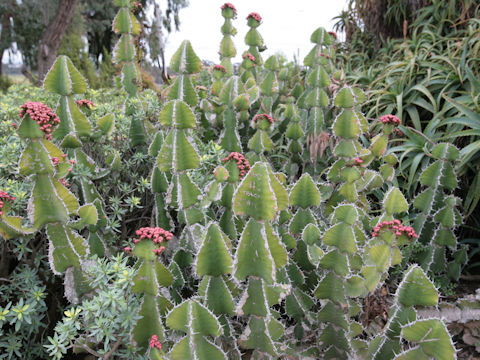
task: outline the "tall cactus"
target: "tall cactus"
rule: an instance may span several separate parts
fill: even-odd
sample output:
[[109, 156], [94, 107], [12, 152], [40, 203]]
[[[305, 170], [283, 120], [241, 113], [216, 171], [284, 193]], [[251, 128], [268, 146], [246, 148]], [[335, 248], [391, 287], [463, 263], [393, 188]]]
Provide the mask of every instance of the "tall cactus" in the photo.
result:
[[[28, 142], [19, 162], [20, 174], [24, 176], [31, 176], [34, 183], [28, 207], [29, 218], [34, 227], [39, 230], [46, 226], [47, 235], [49, 239], [49, 258], [52, 271], [57, 274], [63, 273], [70, 268], [80, 269], [90, 250], [87, 241], [74, 230], [81, 229], [87, 225], [94, 225], [97, 221], [97, 212], [95, 206], [89, 204], [80, 207], [77, 199], [65, 186], [61, 180], [71, 171], [71, 164], [64, 153], [49, 140], [52, 136], [52, 129], [61, 122], [58, 116], [47, 106], [41, 103], [29, 102], [22, 106], [22, 111], [20, 112], [21, 122], [18, 128], [18, 135]], [[79, 220], [74, 221], [69, 218], [76, 215], [80, 216]]]
[[420, 184], [425, 188], [415, 199], [413, 203], [414, 208], [420, 212], [416, 217], [414, 226], [419, 235], [421, 242], [429, 245], [427, 250], [422, 255], [421, 264], [424, 269], [429, 270], [438, 276], [447, 273], [451, 279], [457, 280], [460, 274], [461, 263], [455, 261], [449, 265], [446, 258], [447, 249], [452, 252], [455, 258], [461, 256], [464, 249], [457, 250], [457, 243], [454, 231], [457, 226], [461, 225], [462, 221], [461, 215], [457, 208], [459, 201], [453, 193], [457, 185], [457, 179], [454, 167], [460, 156], [459, 151], [452, 144], [442, 143], [435, 146], [431, 152], [433, 163], [424, 170], [420, 177]]
[[135, 245], [133, 249], [129, 247], [125, 248], [126, 252], [131, 253], [138, 258], [136, 266], [138, 270], [134, 281], [133, 292], [142, 294], [143, 298], [139, 313], [142, 318], [137, 323], [133, 332], [133, 338], [137, 344], [142, 350], [146, 352], [153, 335], [161, 342], [165, 342], [164, 330], [161, 316], [165, 315], [172, 306], [171, 302], [162, 294], [162, 288], [170, 286], [173, 282], [173, 276], [160, 259], [160, 256], [166, 248], [168, 241], [172, 239], [173, 234], [159, 227], [154, 228], [141, 228], [136, 231], [137, 238], [134, 241]]
[[233, 207], [234, 213], [240, 216], [247, 216], [248, 220], [243, 232], [235, 254], [234, 267], [234, 277], [239, 281], [247, 281], [246, 288], [237, 307], [237, 315], [248, 316], [248, 324], [240, 338], [240, 347], [247, 349], [254, 349], [261, 354], [276, 355], [277, 351], [274, 341], [279, 339], [283, 334], [283, 327], [273, 316], [269, 307], [279, 301], [279, 297], [271, 295], [271, 289], [275, 286], [277, 269], [286, 265], [287, 255], [284, 248], [272, 227], [272, 222], [277, 217], [277, 213], [288, 206], [288, 194], [266, 163], [257, 162], [239, 185], [234, 196]]
[[99, 138], [108, 134], [114, 129], [114, 116], [109, 114], [99, 119], [93, 128], [80, 107], [88, 108], [94, 104], [87, 100], [74, 101], [73, 94], [82, 94], [86, 91], [87, 83], [74, 66], [69, 58], [65, 56], [59, 56], [46, 76], [44, 85], [45, 89], [60, 96], [59, 104], [56, 110], [61, 123], [53, 133], [53, 138], [61, 142], [61, 146], [69, 153], [71, 164], [77, 164], [89, 170], [90, 175], [78, 178], [78, 184], [84, 204], [93, 204], [97, 210], [98, 222], [94, 225], [89, 225], [89, 241], [93, 252], [102, 257], [105, 251], [105, 246], [98, 230], [106, 225], [106, 218], [103, 207], [103, 201], [92, 180], [101, 171], [97, 165], [82, 149], [86, 142], [93, 138]]
[[[135, 110], [134, 99], [138, 98], [138, 84], [141, 80], [140, 71], [135, 61], [136, 49], [135, 51], [134, 37], [140, 34], [141, 30], [141, 25], [132, 13], [133, 4], [131, 0], [114, 0], [115, 5], [120, 7], [120, 8], [113, 22], [113, 31], [121, 35], [114, 49], [114, 59], [116, 63], [122, 65], [122, 73], [121, 82], [123, 89], [127, 92], [126, 114], [131, 116]], [[130, 138], [132, 146], [143, 144], [147, 143], [147, 137], [145, 127], [143, 121], [133, 116], [130, 126]]]
[[221, 13], [224, 18], [224, 23], [221, 28], [221, 31], [223, 35], [223, 38], [220, 45], [220, 50], [219, 52], [220, 56], [221, 64], [225, 69], [227, 76], [231, 76], [233, 73], [233, 66], [231, 60], [233, 58], [236, 56], [236, 50], [233, 42], [232, 37], [236, 35], [237, 31], [233, 25], [232, 20], [236, 18], [237, 11], [234, 5], [230, 3], [226, 3], [221, 6]]

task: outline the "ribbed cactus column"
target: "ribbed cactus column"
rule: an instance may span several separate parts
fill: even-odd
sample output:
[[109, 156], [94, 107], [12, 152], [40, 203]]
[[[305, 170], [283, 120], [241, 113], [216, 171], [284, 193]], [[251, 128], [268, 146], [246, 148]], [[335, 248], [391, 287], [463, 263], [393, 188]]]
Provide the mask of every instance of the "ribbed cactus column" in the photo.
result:
[[273, 106], [276, 101], [278, 97], [279, 86], [278, 83], [278, 71], [280, 67], [277, 55], [271, 55], [265, 63], [265, 74], [263, 78], [260, 82], [260, 91], [262, 95], [261, 100], [260, 108], [265, 112], [272, 114], [274, 111]]
[[[29, 102], [22, 106], [20, 115], [22, 119], [18, 129], [19, 136], [28, 142], [19, 162], [20, 174], [24, 176], [31, 176], [34, 184], [29, 202], [28, 211], [30, 221], [36, 229], [41, 229], [46, 225], [46, 230], [49, 240], [49, 258], [52, 271], [56, 274], [64, 273], [69, 267], [80, 268], [83, 261], [89, 253], [88, 243], [73, 229], [81, 229], [87, 225], [94, 225], [97, 221], [97, 211], [93, 205], [86, 205], [79, 207], [78, 199], [65, 187], [63, 179], [71, 170], [71, 165], [64, 153], [50, 141], [54, 127], [60, 123], [58, 116], [47, 106], [41, 103]], [[70, 216], [79, 215], [79, 220], [69, 221]]]
[[[114, 48], [114, 59], [117, 64], [123, 64], [122, 71], [121, 83], [127, 94], [126, 115], [131, 115], [135, 111], [135, 107], [130, 100], [135, 99], [138, 95], [138, 89], [137, 85], [141, 80], [140, 72], [135, 61], [135, 53], [134, 36], [140, 35], [141, 29], [141, 25], [132, 13], [133, 3], [131, 0], [114, 0], [115, 5], [121, 7], [115, 18], [113, 24], [113, 29], [116, 33], [120, 34], [120, 38]], [[130, 126], [130, 138], [132, 146], [144, 144], [148, 141], [143, 121], [133, 116]]]
[[[413, 205], [420, 213], [416, 216], [414, 227], [418, 233], [420, 241], [425, 244], [429, 244], [426, 254], [422, 254], [421, 264], [423, 268], [437, 275], [448, 275], [452, 280], [457, 280], [460, 274], [462, 263], [461, 259], [466, 257], [464, 249], [457, 250], [457, 243], [454, 229], [462, 223], [462, 217], [456, 206], [461, 202], [452, 194], [457, 186], [457, 179], [454, 167], [460, 156], [459, 150], [449, 143], [442, 143], [435, 146], [430, 153], [434, 162], [424, 170], [420, 177], [420, 184], [425, 188], [414, 200]], [[447, 248], [452, 253], [455, 260], [449, 264], [446, 259]]]
[[274, 120], [269, 114], [264, 113], [255, 115], [252, 120], [251, 125], [256, 131], [254, 135], [250, 139], [248, 143], [248, 148], [254, 152], [256, 156], [252, 156], [252, 159], [259, 161], [259, 160], [264, 161], [264, 153], [272, 151], [274, 147], [274, 143], [270, 138], [267, 132], [273, 128]]
[[243, 232], [235, 254], [234, 269], [234, 277], [240, 281], [247, 281], [246, 288], [237, 307], [237, 314], [241, 316], [248, 316], [248, 324], [239, 341], [241, 347], [245, 349], [255, 349], [259, 357], [267, 355], [276, 356], [277, 350], [274, 341], [279, 339], [283, 334], [283, 326], [273, 317], [270, 306], [280, 299], [272, 299], [269, 295], [269, 290], [276, 282], [276, 270], [286, 265], [287, 259], [286, 252], [278, 237], [272, 227], [272, 222], [277, 217], [277, 213], [288, 206], [288, 194], [266, 163], [257, 162], [237, 188], [234, 198], [233, 208], [235, 215], [246, 216], [248, 220]]
[[201, 197], [201, 191], [192, 181], [185, 170], [198, 168], [200, 161], [199, 156], [195, 147], [191, 132], [196, 126], [196, 117], [191, 107], [197, 104], [198, 98], [192, 83], [190, 76], [200, 71], [202, 67], [201, 61], [194, 52], [189, 41], [184, 41], [171, 59], [170, 68], [179, 74], [173, 85], [169, 89], [168, 98], [172, 100], [166, 104], [159, 115], [159, 123], [166, 128], [170, 129], [164, 140], [158, 153], [157, 162], [158, 169], [163, 172], [171, 172], [172, 174], [166, 199], [167, 204], [182, 211], [183, 222], [189, 225], [204, 221], [203, 214], [196, 206]]
[[197, 256], [196, 265], [196, 271], [199, 276], [204, 276], [199, 286], [199, 293], [204, 299], [204, 303], [219, 319], [223, 329], [223, 333], [222, 342], [226, 342], [227, 348], [232, 349], [228, 355], [228, 359], [239, 358], [239, 354], [236, 348], [236, 341], [230, 321], [230, 317], [235, 314], [235, 308], [233, 296], [229, 287], [233, 285], [227, 274], [232, 274], [233, 262], [231, 254], [232, 248], [232, 244], [229, 238], [224, 234], [216, 223], [210, 223], [207, 229]]
[[304, 141], [300, 140], [305, 135], [301, 125], [297, 107], [295, 104], [295, 97], [289, 96], [286, 100], [285, 109], [283, 113], [283, 119], [282, 123], [284, 122], [288, 124], [286, 130], [285, 135], [288, 140], [288, 151], [291, 155], [288, 162], [284, 168], [287, 173], [292, 175], [296, 168], [293, 164], [298, 164], [297, 166], [302, 163], [301, 155], [303, 151], [303, 145]]
[[228, 235], [231, 240], [237, 240], [237, 231], [232, 209], [233, 203], [233, 197], [235, 189], [240, 181], [246, 176], [250, 169], [250, 163], [242, 154], [235, 152], [231, 152], [226, 158], [222, 159], [228, 172], [228, 176], [227, 181], [222, 190], [222, 195], [219, 203], [225, 208], [220, 220], [220, 226], [224, 232]]
[[161, 316], [166, 314], [172, 305], [161, 292], [161, 288], [170, 286], [173, 281], [173, 276], [160, 259], [161, 253], [165, 250], [168, 241], [172, 239], [173, 235], [167, 231], [158, 227], [153, 228], [141, 228], [136, 231], [137, 238], [134, 241], [135, 245], [133, 249], [128, 248], [124, 249], [138, 258], [136, 266], [138, 269], [134, 282], [133, 291], [143, 295], [141, 307], [138, 315], [142, 317], [137, 323], [133, 332], [133, 338], [139, 347], [147, 351], [149, 343], [153, 335], [161, 342], [165, 342], [164, 331]]
[[74, 66], [69, 58], [65, 56], [59, 56], [46, 76], [44, 84], [45, 89], [60, 96], [59, 104], [56, 110], [61, 123], [53, 133], [53, 138], [61, 142], [61, 146], [70, 154], [70, 164], [77, 164], [91, 171], [89, 176], [82, 176], [78, 181], [81, 197], [84, 204], [94, 204], [98, 214], [98, 222], [94, 225], [89, 226], [89, 241], [93, 252], [100, 256], [104, 255], [105, 249], [99, 229], [107, 224], [103, 206], [103, 201], [92, 180], [100, 170], [97, 164], [81, 149], [85, 142], [93, 138], [98, 139], [112, 132], [114, 125], [114, 116], [110, 114], [98, 119], [94, 128], [80, 108], [92, 106], [91, 100], [74, 101], [74, 94], [83, 94], [88, 86], [85, 80]]
[[374, 360], [393, 359], [405, 360], [410, 359], [456, 359], [456, 352], [445, 324], [440, 319], [417, 319], [415, 307], [438, 306], [438, 295], [435, 287], [425, 274], [421, 268], [413, 264], [407, 271], [395, 294], [395, 301], [390, 311], [388, 322], [385, 327], [384, 332], [376, 337], [370, 342], [367, 357]]
[[222, 328], [215, 315], [202, 305], [193, 300], [187, 300], [176, 307], [168, 314], [166, 323], [168, 327], [186, 334], [183, 338], [178, 341], [173, 347], [170, 353], [170, 359], [175, 360], [195, 359], [202, 360], [226, 360], [227, 356], [220, 348], [208, 339], [208, 335], [215, 338], [222, 334]]
[[263, 38], [260, 34], [257, 29], [261, 24], [262, 20], [261, 16], [255, 12], [251, 12], [247, 17], [247, 24], [250, 28], [245, 37], [245, 42], [248, 46], [248, 50], [243, 55], [244, 59], [248, 62], [249, 60], [253, 62], [253, 66], [244, 66], [245, 70], [241, 75], [243, 81], [245, 84], [250, 77], [256, 79], [256, 74], [255, 67], [256, 65], [260, 66], [263, 65], [263, 60], [260, 55], [260, 52], [265, 50], [266, 48], [264, 44]]
[[326, 67], [328, 66], [330, 55], [326, 56], [331, 40], [330, 36], [324, 28], [318, 28], [311, 36], [311, 42], [315, 44], [314, 48], [310, 52], [304, 60], [304, 64], [310, 68], [306, 75], [306, 85], [305, 90], [298, 100], [298, 106], [308, 112], [306, 117], [304, 126], [307, 139], [307, 146], [309, 149], [310, 161], [316, 163], [317, 158], [323, 151], [314, 152], [319, 149], [317, 144], [325, 143], [328, 139], [329, 132], [327, 130], [327, 124], [325, 124], [325, 113], [326, 107], [331, 103], [325, 90], [330, 84], [330, 78], [327, 72]]
[[236, 76], [232, 76], [227, 81], [223, 87], [220, 94], [220, 100], [223, 105], [224, 103], [225, 108], [222, 114], [224, 128], [219, 143], [222, 147], [224, 149], [231, 152], [242, 152], [242, 147], [238, 131], [237, 120], [239, 116], [239, 112], [246, 111], [248, 110], [250, 104], [248, 96], [246, 96], [246, 90], [240, 78]]
[[220, 45], [220, 49], [219, 53], [220, 55], [221, 65], [225, 68], [227, 76], [231, 76], [233, 73], [233, 68], [232, 64], [231, 59], [235, 57], [237, 53], [233, 42], [232, 37], [236, 35], [237, 31], [233, 25], [232, 20], [236, 18], [237, 11], [234, 5], [230, 3], [226, 3], [221, 6], [221, 13], [225, 20], [221, 28], [221, 31], [223, 35], [223, 38]]

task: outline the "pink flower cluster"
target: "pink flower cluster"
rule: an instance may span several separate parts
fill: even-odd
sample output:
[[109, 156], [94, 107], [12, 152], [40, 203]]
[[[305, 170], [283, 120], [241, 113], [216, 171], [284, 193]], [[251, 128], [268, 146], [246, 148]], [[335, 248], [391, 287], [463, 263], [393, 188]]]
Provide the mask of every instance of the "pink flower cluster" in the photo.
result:
[[254, 56], [251, 53], [247, 53], [243, 55], [244, 60], [246, 58], [247, 58], [251, 60], [251, 61], [255, 63], [256, 60]]
[[52, 157], [52, 162], [54, 166], [58, 165], [59, 161], [60, 161], [58, 157]]
[[0, 191], [0, 216], [4, 215], [3, 214], [3, 209], [5, 205], [5, 201], [6, 202], [14, 203], [12, 202], [15, 201], [16, 198], [11, 196], [6, 192], [2, 191]]
[[91, 109], [96, 106], [95, 105], [91, 100], [84, 99], [80, 99], [82, 100], [77, 100], [76, 103], [79, 107], [85, 106]]
[[[164, 241], [168, 241], [172, 239], [173, 234], [159, 227], [151, 228], [153, 227], [144, 227], [137, 230], [136, 235], [140, 237], [133, 240], [134, 243], [136, 244], [142, 240], [140, 239], [146, 239], [144, 238], [151, 239], [156, 245], [163, 243]], [[165, 250], [165, 246], [161, 246], [152, 250], [155, 255], [159, 255]], [[126, 247], [123, 251], [129, 252], [132, 250], [130, 247]]]
[[328, 59], [331, 59], [331, 56], [328, 54], [320, 53], [320, 56], [325, 57]]
[[237, 152], [232, 152], [225, 158], [221, 160], [225, 163], [230, 160], [234, 160], [236, 163], [237, 167], [239, 170], [239, 175], [240, 179], [243, 178], [250, 169], [250, 165], [247, 159], [241, 154]]
[[162, 345], [159, 340], [157, 335], [152, 335], [151, 339], [149, 344], [150, 348], [156, 348], [160, 350], [161, 348], [162, 350]]
[[224, 10], [225, 8], [229, 8], [233, 10], [234, 14], [238, 13], [237, 12], [237, 11], [234, 5], [230, 3], [226, 3], [221, 6], [221, 10]]
[[22, 105], [19, 115], [20, 118], [23, 118], [25, 114], [28, 114], [32, 120], [36, 121], [42, 131], [46, 134], [46, 138], [50, 141], [52, 137], [51, 134], [53, 127], [60, 123], [60, 120], [53, 110], [45, 104], [38, 102], [27, 102]]
[[410, 238], [418, 238], [418, 236], [413, 228], [409, 226], [403, 226], [399, 220], [396, 219], [392, 221], [384, 221], [374, 227], [372, 234], [373, 237], [377, 237], [380, 231], [389, 231], [393, 233], [397, 236], [405, 235]]
[[261, 16], [257, 13], [255, 12], [253, 12], [249, 14], [246, 19], [252, 18], [258, 21], [259, 22], [263, 21], [262, 20]]
[[393, 115], [382, 115], [379, 120], [384, 124], [388, 124], [399, 125], [401, 124], [401, 121], [397, 116]]
[[259, 121], [263, 119], [267, 119], [270, 123], [271, 124], [273, 124], [274, 120], [271, 116], [265, 113], [261, 114], [259, 114], [254, 117], [253, 120], [254, 123]]
[[57, 180], [65, 186], [65, 187], [69, 187], [70, 186], [69, 182], [68, 184], [64, 178], [62, 178]]
[[354, 164], [357, 165], [361, 165], [363, 162], [364, 161], [360, 158], [358, 157], [354, 159]]
[[220, 65], [216, 65], [212, 68], [215, 70], [222, 71], [220, 72], [226, 73], [226, 68], [224, 66]]

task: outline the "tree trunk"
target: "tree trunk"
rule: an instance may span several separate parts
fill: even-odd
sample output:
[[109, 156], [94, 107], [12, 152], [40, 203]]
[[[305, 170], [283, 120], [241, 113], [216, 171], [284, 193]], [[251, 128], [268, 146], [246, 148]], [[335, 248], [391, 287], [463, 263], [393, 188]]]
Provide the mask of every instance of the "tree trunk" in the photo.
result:
[[42, 83], [46, 74], [54, 62], [63, 36], [72, 19], [77, 0], [61, 0], [56, 14], [49, 24], [42, 36], [41, 42], [38, 55], [38, 83]]
[[[0, 75], [2, 75], [2, 63], [4, 51], [10, 47], [12, 39], [11, 38], [11, 24], [10, 20], [12, 16], [12, 12], [5, 12], [1, 20], [1, 24], [0, 47]], [[15, 6], [11, 1], [8, 5], [11, 10]]]

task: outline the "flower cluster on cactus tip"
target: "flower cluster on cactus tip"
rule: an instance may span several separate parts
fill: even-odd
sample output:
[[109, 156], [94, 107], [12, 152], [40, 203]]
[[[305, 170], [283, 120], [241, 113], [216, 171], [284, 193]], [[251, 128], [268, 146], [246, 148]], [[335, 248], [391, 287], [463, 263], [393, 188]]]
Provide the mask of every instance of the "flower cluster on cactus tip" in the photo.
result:
[[151, 339], [149, 344], [150, 348], [156, 348], [160, 350], [161, 348], [162, 350], [162, 345], [159, 340], [157, 335], [152, 335]]
[[20, 110], [19, 117], [22, 118], [27, 114], [29, 115], [32, 120], [36, 121], [42, 131], [44, 132], [47, 139], [51, 140], [52, 128], [60, 123], [60, 119], [51, 108], [44, 104], [39, 102], [27, 102], [22, 105]]
[[332, 36], [335, 40], [338, 38], [337, 35], [334, 31], [329, 31], [328, 34]]
[[11, 196], [6, 192], [2, 191], [0, 191], [0, 216], [4, 215], [3, 214], [3, 210], [5, 205], [5, 202], [13, 203], [13, 200], [14, 202], [16, 198]]
[[221, 160], [225, 163], [230, 160], [234, 160], [236, 163], [237, 167], [239, 170], [239, 177], [240, 179], [244, 177], [250, 169], [250, 165], [247, 159], [241, 154], [237, 152], [232, 152], [225, 158]]
[[256, 123], [263, 119], [269, 120], [270, 124], [273, 124], [274, 120], [271, 116], [265, 113], [261, 113], [263, 114], [258, 114], [253, 118], [253, 122]]
[[252, 54], [247, 52], [247, 54], [246, 52], [243, 56], [244, 59], [247, 58], [253, 62], [254, 64], [256, 60], [256, 59]]
[[361, 165], [363, 162], [364, 161], [360, 158], [358, 157], [354, 159], [354, 164], [357, 165]]
[[[159, 227], [144, 227], [137, 230], [135, 235], [139, 236], [132, 241], [136, 244], [143, 239], [148, 239], [152, 240], [155, 244], [159, 245], [163, 243], [164, 241], [168, 241], [172, 239], [173, 234]], [[165, 250], [165, 246], [159, 246], [152, 250], [155, 255], [159, 255]], [[131, 252], [129, 251], [133, 250], [128, 247], [123, 249], [127, 252]]]
[[384, 124], [400, 125], [401, 123], [401, 121], [397, 116], [393, 115], [382, 115], [379, 120]]
[[221, 6], [221, 10], [223, 10], [227, 8], [229, 8], [233, 10], [234, 14], [238, 13], [237, 12], [237, 11], [234, 5], [230, 3], [225, 3]]
[[220, 65], [215, 65], [213, 68], [213, 70], [217, 70], [222, 72], [225, 73], [226, 73], [226, 68], [224, 66]]
[[248, 19], [252, 18], [259, 22], [263, 21], [262, 20], [261, 16], [257, 13], [255, 12], [253, 12], [249, 14], [246, 19], [248, 20]]
[[377, 237], [381, 231], [389, 231], [393, 233], [397, 236], [405, 235], [409, 238], [418, 238], [418, 236], [413, 228], [409, 226], [403, 226], [399, 220], [396, 219], [391, 221], [384, 221], [375, 226], [372, 233], [372, 237]]
[[80, 99], [82, 100], [77, 100], [76, 103], [79, 107], [85, 106], [91, 109], [96, 106], [91, 100], [85, 99]]
[[327, 59], [331, 59], [331, 56], [328, 54], [326, 54], [322, 52], [321, 54], [320, 52], [320, 56], [322, 57], [326, 57]]

